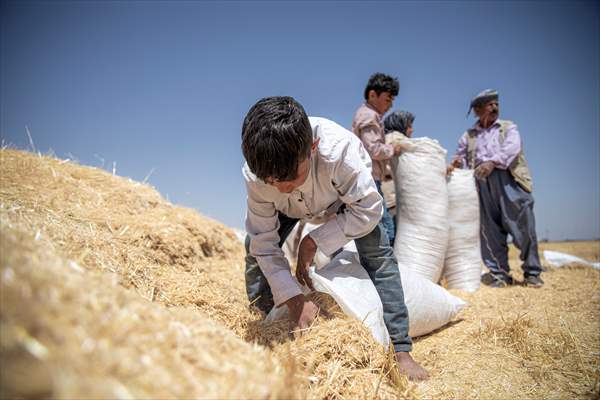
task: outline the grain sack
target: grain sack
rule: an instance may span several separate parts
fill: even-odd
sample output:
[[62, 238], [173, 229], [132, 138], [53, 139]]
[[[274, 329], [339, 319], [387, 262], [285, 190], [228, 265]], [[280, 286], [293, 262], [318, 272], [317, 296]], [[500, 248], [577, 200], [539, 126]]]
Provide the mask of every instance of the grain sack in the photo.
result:
[[[367, 272], [360, 264], [358, 253], [345, 250], [334, 258], [327, 266], [317, 271], [312, 271], [311, 276], [315, 289], [328, 294], [333, 297], [345, 313], [362, 321], [370, 328], [376, 340], [382, 343], [381, 337], [384, 336], [389, 340], [383, 320], [383, 312], [380, 298]], [[401, 277], [404, 294], [404, 298], [409, 314], [409, 334], [413, 337], [424, 335], [447, 324], [463, 309], [466, 304], [463, 300], [451, 294], [442, 287], [404, 268], [400, 268]]]
[[[285, 255], [291, 265], [296, 265], [297, 259], [298, 247], [302, 239], [308, 234], [320, 226], [320, 225], [310, 223], [306, 223], [299, 221], [288, 236], [282, 247]], [[322, 268], [330, 262], [331, 258], [323, 253], [320, 249], [317, 249], [312, 265], [314, 265], [317, 269]], [[342, 248], [351, 251], [357, 251], [356, 247], [353, 240], [351, 240]]]
[[479, 203], [477, 190], [472, 170], [464, 169], [455, 169], [448, 179], [448, 210], [449, 232], [448, 248], [446, 252], [445, 263], [442, 275], [445, 279], [449, 289], [458, 289], [473, 292], [479, 289], [482, 264], [481, 260], [480, 241]]
[[448, 203], [446, 177], [446, 150], [441, 147], [437, 141], [427, 138], [409, 139], [398, 133], [387, 134], [387, 142], [406, 143], [408, 147], [398, 158], [392, 160], [392, 169], [396, 191], [397, 228], [394, 249], [400, 268], [406, 268], [425, 277], [436, 284], [440, 278], [448, 241]]
[[[337, 302], [344, 313], [363, 322], [370, 329], [373, 336], [378, 342], [385, 346], [389, 345], [389, 336], [384, 323], [382, 305], [378, 294], [368, 274], [361, 265], [357, 252], [345, 250], [339, 254], [327, 265], [320, 269], [311, 268], [310, 276], [316, 290], [330, 295]], [[447, 324], [465, 307], [466, 302], [450, 293], [440, 286], [429, 281], [421, 276], [401, 267], [400, 271], [405, 301], [409, 315], [409, 334], [413, 337], [420, 336], [431, 332]], [[287, 307], [283, 306], [272, 310], [267, 317], [268, 321], [287, 318]], [[304, 288], [306, 295], [309, 290]]]
[[[320, 225], [299, 221], [292, 230], [283, 244], [282, 249], [290, 265], [297, 265], [298, 247], [302, 239], [308, 234], [320, 226]], [[331, 259], [327, 256], [318, 248], [312, 263], [319, 268], [329, 263]]]

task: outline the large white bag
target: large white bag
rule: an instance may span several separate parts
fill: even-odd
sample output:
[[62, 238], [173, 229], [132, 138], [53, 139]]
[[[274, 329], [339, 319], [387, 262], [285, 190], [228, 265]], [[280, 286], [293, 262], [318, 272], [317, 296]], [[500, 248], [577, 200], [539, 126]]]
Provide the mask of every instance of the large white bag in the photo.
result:
[[569, 254], [555, 251], [545, 250], [544, 249], [543, 254], [545, 259], [551, 266], [556, 268], [573, 263], [591, 266], [591, 267], [596, 269], [600, 269], [600, 262], [591, 262]]
[[473, 292], [479, 289], [482, 266], [480, 244], [480, 227], [479, 200], [473, 170], [463, 169], [455, 169], [448, 179], [448, 205], [449, 237], [442, 276], [446, 279], [449, 289], [458, 289]]
[[[305, 236], [320, 226], [320, 225], [309, 223], [304, 223], [298, 222], [288, 236], [283, 244], [282, 249], [289, 263], [295, 265], [297, 261], [297, 253], [298, 249], [297, 247]], [[329, 263], [331, 259], [327, 256], [318, 248], [313, 263], [319, 268]], [[300, 228], [303, 231], [298, 232]]]
[[409, 139], [400, 134], [392, 133], [385, 138], [390, 142], [408, 143], [410, 147], [397, 158], [392, 161], [392, 171], [394, 178], [396, 194], [397, 229], [394, 250], [400, 268], [406, 268], [425, 277], [436, 284], [441, 276], [448, 240], [448, 200], [446, 178], [446, 150], [441, 147], [437, 141], [427, 138]]
[[[316, 290], [328, 294], [334, 298], [344, 313], [361, 321], [370, 329], [375, 339], [384, 346], [389, 345], [389, 336], [384, 323], [382, 305], [378, 294], [368, 274], [360, 264], [357, 252], [344, 250], [322, 269], [316, 270], [311, 267], [310, 276]], [[426, 334], [443, 326], [453, 319], [466, 304], [463, 300], [451, 294], [443, 288], [414, 273], [405, 269], [400, 270], [405, 302], [409, 313], [409, 334], [414, 337]], [[287, 306], [272, 310], [266, 320], [276, 320], [287, 316]]]

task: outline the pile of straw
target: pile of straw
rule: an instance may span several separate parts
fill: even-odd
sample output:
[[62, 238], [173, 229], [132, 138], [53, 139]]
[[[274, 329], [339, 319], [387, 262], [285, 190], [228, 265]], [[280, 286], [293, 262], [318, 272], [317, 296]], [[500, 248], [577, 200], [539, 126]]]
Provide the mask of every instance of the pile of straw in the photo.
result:
[[[0, 150], [0, 273], [1, 281], [0, 338], [0, 396], [20, 396], [120, 398], [140, 397], [287, 398], [548, 398], [597, 397], [600, 393], [600, 271], [578, 266], [545, 272], [546, 286], [538, 290], [521, 287], [502, 289], [482, 288], [478, 293], [455, 293], [470, 303], [460, 320], [415, 342], [413, 356], [431, 371], [431, 380], [414, 385], [398, 374], [390, 357], [360, 322], [346, 318], [326, 295], [314, 299], [334, 315], [330, 319], [322, 317], [301, 337], [293, 341], [288, 335], [287, 322], [264, 323], [258, 313], [247, 307], [243, 274], [243, 247], [230, 229], [191, 210], [168, 204], [152, 187], [71, 162], [10, 149]], [[600, 258], [600, 242], [591, 242], [579, 256], [596, 261]], [[518, 260], [510, 259], [514, 270]]]
[[[220, 398], [287, 398], [299, 396], [298, 387], [295, 383], [293, 359], [284, 364], [264, 348], [244, 342], [227, 329], [213, 322], [203, 312], [186, 307], [165, 307], [151, 302], [120, 286], [117, 275], [86, 271], [73, 262], [58, 257], [52, 247], [29, 233], [3, 226], [1, 231], [2, 273], [1, 300], [2, 304], [0, 353], [2, 360], [0, 392], [2, 398], [27, 397], [89, 398], [186, 398], [197, 397]], [[273, 378], [265, 381], [265, 375]]]

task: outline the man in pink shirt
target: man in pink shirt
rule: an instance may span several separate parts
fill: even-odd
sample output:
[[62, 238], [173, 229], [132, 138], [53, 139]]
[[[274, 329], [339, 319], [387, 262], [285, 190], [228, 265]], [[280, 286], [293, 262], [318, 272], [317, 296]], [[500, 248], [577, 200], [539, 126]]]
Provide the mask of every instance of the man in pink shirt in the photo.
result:
[[513, 242], [521, 252], [520, 256], [524, 273], [524, 285], [540, 288], [544, 283], [540, 277], [542, 269], [539, 256], [533, 209], [532, 182], [524, 155], [521, 137], [516, 125], [511, 121], [499, 119], [499, 105], [498, 94], [495, 90], [487, 89], [478, 94], [471, 102], [471, 107], [479, 119], [474, 126], [462, 135], [451, 166], [474, 169], [479, 195], [481, 230], [481, 250], [484, 263], [490, 271], [482, 276], [482, 283], [494, 287], [503, 287], [513, 284], [508, 261], [507, 234], [511, 235]]
[[[365, 102], [359, 107], [354, 116], [352, 124], [352, 130], [359, 137], [367, 151], [372, 161], [372, 174], [378, 190], [383, 197], [381, 182], [392, 178], [385, 175], [388, 163], [391, 158], [400, 154], [402, 150], [400, 145], [386, 144], [382, 117], [391, 108], [394, 99], [399, 93], [399, 84], [397, 79], [382, 73], [375, 73], [370, 78], [365, 88], [364, 94]], [[395, 239], [395, 230], [394, 221], [384, 203], [384, 211], [381, 221], [386, 231], [389, 241], [392, 247]]]

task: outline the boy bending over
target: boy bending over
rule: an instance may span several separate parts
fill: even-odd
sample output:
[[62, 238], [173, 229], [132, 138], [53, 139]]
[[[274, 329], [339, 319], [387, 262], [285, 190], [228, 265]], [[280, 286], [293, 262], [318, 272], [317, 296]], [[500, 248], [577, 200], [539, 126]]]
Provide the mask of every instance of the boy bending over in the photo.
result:
[[307, 271], [317, 249], [329, 256], [351, 240], [355, 241], [361, 263], [374, 283], [383, 305], [384, 320], [393, 345], [400, 370], [414, 380], [427, 379], [427, 372], [409, 356], [413, 345], [409, 333], [408, 315], [397, 262], [381, 222], [383, 202], [371, 174], [371, 161], [360, 140], [351, 132], [333, 122], [323, 118], [308, 118], [302, 106], [291, 97], [269, 97], [258, 101], [249, 111], [244, 120], [242, 131], [242, 150], [246, 161], [243, 172], [247, 190], [246, 241], [246, 287], [249, 301], [267, 314], [272, 307], [288, 306], [291, 329], [307, 329], [318, 314], [318, 307], [306, 298], [292, 277], [290, 267], [280, 247], [299, 219], [323, 224], [305, 237], [299, 245], [296, 277], [299, 282], [313, 288]]

